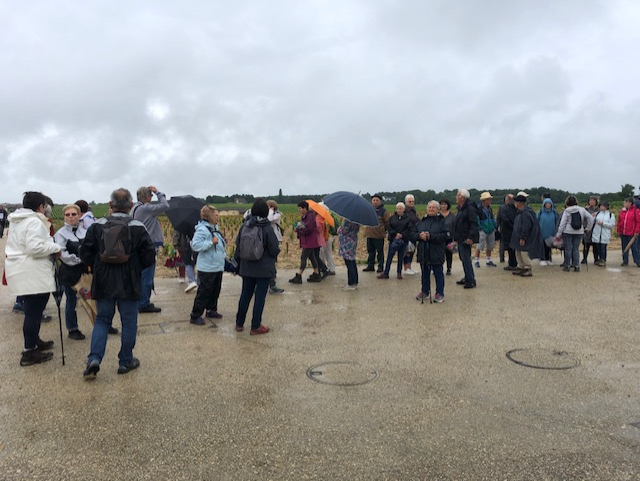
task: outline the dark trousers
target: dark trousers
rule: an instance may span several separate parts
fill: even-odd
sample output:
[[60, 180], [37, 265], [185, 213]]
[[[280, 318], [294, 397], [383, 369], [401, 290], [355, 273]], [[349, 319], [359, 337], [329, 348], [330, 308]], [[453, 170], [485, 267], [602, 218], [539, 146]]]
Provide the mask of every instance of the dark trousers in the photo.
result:
[[465, 281], [467, 285], [475, 283], [475, 277], [471, 257], [472, 246], [465, 243], [458, 243], [458, 249], [459, 257], [462, 263], [464, 271]]
[[599, 244], [594, 244], [594, 246], [597, 245], [598, 247], [598, 253], [599, 259], [606, 262], [607, 256], [607, 244], [603, 243], [597, 243]]
[[517, 267], [517, 261], [515, 253], [515, 250], [511, 248], [507, 248], [508, 256], [508, 265], [511, 267]]
[[217, 311], [218, 304], [218, 300], [221, 290], [223, 271], [215, 272], [203, 272], [199, 271], [198, 274], [199, 284], [191, 314], [191, 319], [196, 319], [202, 315], [205, 310], [210, 310]]
[[447, 249], [446, 251], [445, 249], [445, 254], [446, 260], [447, 270], [450, 271], [452, 267], [453, 256], [453, 252]]
[[321, 247], [318, 247], [314, 249], [314, 253], [316, 257], [318, 265], [318, 268], [321, 273], [328, 271], [327, 265], [322, 261], [320, 254]]
[[403, 266], [404, 253], [406, 249], [406, 242], [402, 242], [398, 244], [392, 241], [389, 244], [386, 264], [385, 268], [384, 273], [388, 275], [389, 274], [394, 255], [397, 253], [398, 254], [397, 269], [397, 273], [401, 274]]
[[592, 246], [593, 252], [594, 262], [600, 261], [599, 260], [599, 253], [598, 244], [596, 243], [584, 243], [583, 241], [583, 258], [585, 261], [588, 257], [589, 251]]
[[421, 291], [425, 294], [431, 292], [430, 272], [433, 272], [436, 285], [436, 294], [444, 295], [444, 289], [445, 281], [443, 269], [443, 264], [421, 264]]
[[313, 268], [316, 269], [318, 268], [318, 259], [315, 253], [315, 249], [311, 248], [302, 248], [300, 270], [304, 271], [307, 265], [307, 260], [310, 260]]
[[547, 246], [546, 243], [543, 246], [543, 257], [541, 260], [547, 261], [551, 261], [551, 247]]
[[26, 295], [22, 296], [24, 307], [24, 319], [23, 326], [24, 344], [25, 350], [30, 350], [36, 348], [40, 329], [43, 312], [50, 297], [50, 293], [44, 293], [40, 294]]
[[367, 238], [367, 247], [368, 257], [367, 264], [369, 268], [375, 268], [376, 256], [377, 254], [378, 266], [378, 270], [382, 271], [384, 266], [384, 239]]
[[345, 265], [347, 269], [348, 281], [348, 285], [351, 286], [358, 285], [358, 273], [355, 260], [344, 259]]
[[244, 326], [245, 321], [251, 299], [255, 294], [252, 319], [251, 324], [251, 330], [255, 330], [260, 327], [262, 320], [262, 314], [264, 309], [266, 297], [269, 286], [270, 278], [242, 277], [242, 288], [238, 306], [238, 311], [236, 317], [236, 325], [240, 327]]

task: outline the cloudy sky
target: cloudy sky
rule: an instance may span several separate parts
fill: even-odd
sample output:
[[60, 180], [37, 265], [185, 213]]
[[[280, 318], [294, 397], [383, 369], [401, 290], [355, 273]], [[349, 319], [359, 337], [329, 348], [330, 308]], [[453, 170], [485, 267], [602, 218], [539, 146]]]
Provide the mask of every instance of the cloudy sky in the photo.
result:
[[253, 193], [257, 195], [332, 192], [471, 187], [480, 189], [543, 186], [579, 191], [618, 191], [623, 183], [640, 186], [640, 27], [640, 3], [636, 0], [445, 0], [165, 1], [6, 1], [0, 2], [0, 202], [19, 201], [24, 190], [41, 190], [61, 204], [81, 198], [104, 202], [114, 188], [154, 185], [169, 195]]

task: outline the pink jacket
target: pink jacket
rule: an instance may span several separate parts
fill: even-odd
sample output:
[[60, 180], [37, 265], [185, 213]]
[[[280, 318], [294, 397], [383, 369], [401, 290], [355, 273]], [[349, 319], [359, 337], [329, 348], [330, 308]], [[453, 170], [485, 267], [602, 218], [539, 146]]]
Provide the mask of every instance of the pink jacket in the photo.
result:
[[318, 239], [318, 243], [319, 247], [323, 247], [326, 246], [326, 242], [324, 233], [325, 231], [325, 222], [321, 215], [316, 215], [316, 223]]
[[640, 210], [635, 207], [633, 204], [628, 210], [624, 208], [620, 210], [617, 228], [618, 235], [632, 236], [640, 232]]

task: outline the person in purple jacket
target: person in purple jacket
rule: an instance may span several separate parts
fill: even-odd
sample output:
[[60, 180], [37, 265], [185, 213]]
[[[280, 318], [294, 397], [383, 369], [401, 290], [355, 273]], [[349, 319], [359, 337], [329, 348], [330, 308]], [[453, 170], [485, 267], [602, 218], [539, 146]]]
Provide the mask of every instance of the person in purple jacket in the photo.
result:
[[307, 265], [307, 260], [310, 260], [313, 268], [313, 273], [307, 279], [308, 282], [320, 282], [322, 278], [319, 272], [318, 265], [318, 261], [314, 250], [319, 247], [315, 215], [315, 211], [309, 210], [309, 204], [305, 201], [301, 201], [298, 205], [298, 210], [301, 216], [301, 220], [296, 225], [294, 229], [300, 240], [300, 246], [302, 250], [301, 259], [300, 270], [289, 282], [295, 284], [302, 284], [302, 275]]

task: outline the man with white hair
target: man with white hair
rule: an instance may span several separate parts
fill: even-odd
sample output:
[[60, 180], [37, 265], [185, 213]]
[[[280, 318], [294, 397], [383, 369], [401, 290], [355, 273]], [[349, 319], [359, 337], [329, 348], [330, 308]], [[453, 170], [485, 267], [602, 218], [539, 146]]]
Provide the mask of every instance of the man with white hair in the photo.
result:
[[456, 202], [458, 206], [458, 213], [455, 219], [453, 237], [458, 246], [459, 256], [463, 266], [465, 277], [456, 283], [459, 285], [463, 285], [465, 289], [476, 288], [476, 282], [471, 257], [472, 249], [472, 245], [478, 241], [479, 237], [479, 232], [478, 217], [475, 206], [469, 199], [470, 195], [468, 190], [464, 189], [459, 189], [456, 195]]
[[[405, 213], [409, 218], [411, 223], [416, 226], [420, 220], [415, 208], [415, 198], [413, 194], [407, 194], [405, 197]], [[407, 245], [403, 261], [404, 265], [404, 269], [403, 274], [408, 275], [415, 275], [416, 273], [411, 267], [416, 248], [414, 243], [410, 241]]]

